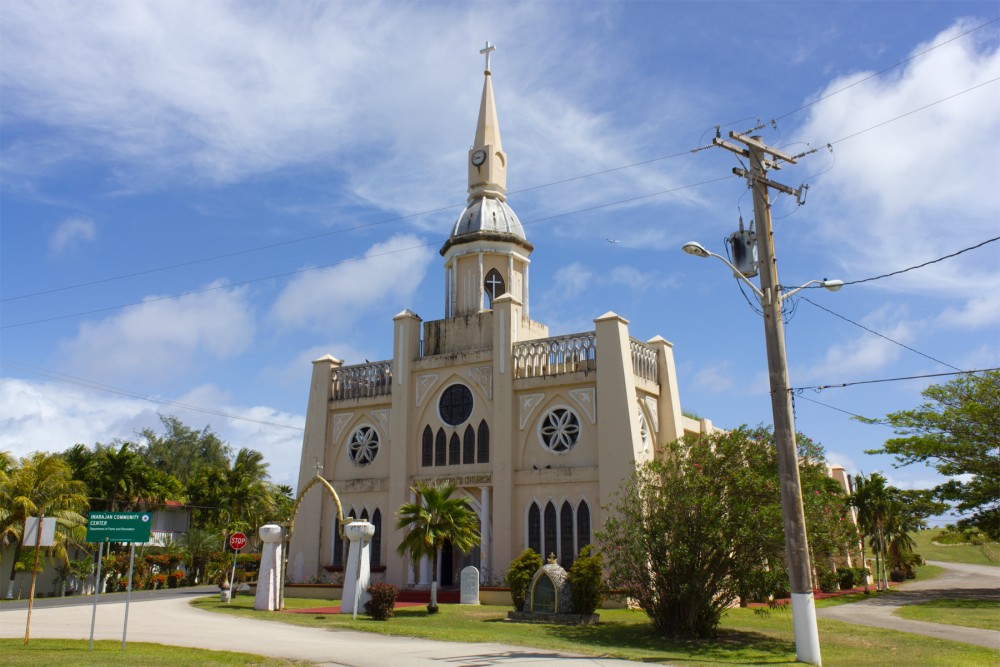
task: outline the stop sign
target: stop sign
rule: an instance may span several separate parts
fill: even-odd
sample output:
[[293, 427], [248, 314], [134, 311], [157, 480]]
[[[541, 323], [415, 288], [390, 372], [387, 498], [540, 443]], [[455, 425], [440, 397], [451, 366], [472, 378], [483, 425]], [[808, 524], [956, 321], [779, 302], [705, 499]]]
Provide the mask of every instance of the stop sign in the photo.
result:
[[232, 549], [236, 550], [240, 550], [244, 548], [247, 543], [247, 539], [244, 533], [238, 532], [231, 535], [229, 539], [229, 544]]

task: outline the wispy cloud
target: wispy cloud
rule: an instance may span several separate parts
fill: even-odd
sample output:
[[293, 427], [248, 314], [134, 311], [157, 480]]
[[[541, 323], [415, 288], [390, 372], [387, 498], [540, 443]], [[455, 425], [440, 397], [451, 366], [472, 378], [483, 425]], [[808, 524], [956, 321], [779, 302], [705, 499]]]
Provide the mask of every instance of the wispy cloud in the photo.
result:
[[421, 239], [412, 235], [403, 234], [374, 245], [362, 257], [327, 268], [302, 273], [291, 280], [278, 297], [271, 310], [272, 317], [285, 329], [320, 328], [344, 332], [363, 314], [379, 309], [405, 307], [422, 281], [432, 258], [432, 251]]
[[[837, 244], [846, 278], [862, 278], [905, 268], [970, 246], [997, 235], [997, 221], [1000, 217], [1000, 163], [996, 159], [1000, 129], [1000, 96], [995, 82], [952, 100], [945, 101], [835, 145], [835, 167], [817, 180], [809, 198], [834, 217], [814, 227], [827, 243]], [[1000, 76], [1000, 48], [994, 31], [985, 30], [953, 42], [921, 56], [897, 69], [838, 93], [811, 108], [806, 124], [797, 132], [797, 138], [815, 143], [840, 140]], [[871, 287], [971, 299], [964, 316], [970, 322], [999, 322], [995, 306], [981, 307], [980, 286], [1000, 283], [1000, 264], [996, 248], [986, 247], [957, 258], [875, 283]], [[963, 20], [912, 51], [917, 53], [949, 39], [974, 25]], [[830, 82], [818, 95], [835, 91], [869, 76], [871, 72], [856, 72]]]
[[96, 236], [96, 227], [93, 221], [83, 218], [73, 217], [65, 220], [57, 226], [49, 239], [49, 250], [54, 255], [59, 255], [73, 250], [85, 242], [93, 241]]
[[[162, 378], [175, 377], [189, 369], [199, 359], [229, 359], [241, 353], [252, 343], [255, 330], [255, 319], [248, 302], [248, 294], [246, 288], [224, 288], [163, 300], [150, 297], [142, 304], [101, 320], [81, 324], [76, 336], [61, 343], [67, 366], [84, 376], [105, 379], [128, 379], [147, 376]], [[220, 287], [221, 283], [213, 283], [207, 287]]]

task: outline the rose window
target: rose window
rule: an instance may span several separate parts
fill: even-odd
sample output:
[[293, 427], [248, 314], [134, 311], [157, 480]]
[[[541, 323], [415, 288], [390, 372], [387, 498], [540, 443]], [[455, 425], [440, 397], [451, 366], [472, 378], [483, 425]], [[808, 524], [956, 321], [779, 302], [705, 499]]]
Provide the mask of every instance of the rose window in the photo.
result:
[[379, 445], [379, 439], [376, 430], [369, 426], [364, 426], [356, 430], [352, 436], [348, 448], [349, 456], [352, 462], [355, 466], [362, 467], [369, 465], [377, 456]]
[[572, 449], [578, 441], [580, 430], [579, 420], [576, 414], [565, 408], [556, 408], [547, 413], [541, 422], [539, 429], [539, 437], [544, 447], [553, 453], [565, 453]]

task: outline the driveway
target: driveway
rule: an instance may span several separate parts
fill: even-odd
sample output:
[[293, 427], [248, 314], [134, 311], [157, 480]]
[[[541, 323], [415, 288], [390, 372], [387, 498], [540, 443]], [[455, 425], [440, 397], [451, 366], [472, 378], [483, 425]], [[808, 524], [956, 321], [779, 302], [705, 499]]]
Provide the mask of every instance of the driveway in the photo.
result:
[[933, 565], [941, 567], [946, 570], [941, 576], [925, 581], [906, 583], [894, 588], [893, 593], [855, 603], [817, 609], [817, 617], [868, 626], [872, 626], [972, 644], [1000, 650], [1000, 633], [989, 630], [905, 619], [893, 613], [901, 607], [942, 598], [959, 598], [1000, 600], [1000, 567], [929, 561]]
[[[511, 666], [556, 664], [560, 667], [616, 667], [643, 663], [574, 655], [508, 645], [446, 642], [347, 631], [300, 627], [272, 621], [227, 616], [192, 608], [185, 597], [132, 601], [128, 621], [128, 640], [210, 649], [236, 651], [303, 660], [326, 666], [377, 667], [409, 667], [453, 665], [484, 667], [495, 665]], [[36, 608], [32, 615], [31, 638], [89, 638], [92, 606], [87, 605]], [[124, 601], [98, 605], [95, 639], [121, 640], [124, 617]], [[13, 608], [3, 605], [0, 609], [0, 637], [23, 637], [27, 611], [23, 608]]]

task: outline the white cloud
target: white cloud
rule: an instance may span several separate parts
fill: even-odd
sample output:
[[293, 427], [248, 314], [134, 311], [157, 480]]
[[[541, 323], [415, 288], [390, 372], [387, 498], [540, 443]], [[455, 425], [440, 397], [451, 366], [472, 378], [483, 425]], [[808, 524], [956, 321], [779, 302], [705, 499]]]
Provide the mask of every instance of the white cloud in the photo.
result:
[[100, 392], [60, 382], [35, 382], [22, 379], [2, 378], [0, 382], [0, 451], [8, 451], [16, 457], [26, 456], [36, 451], [60, 452], [78, 443], [92, 446], [97, 442], [107, 443], [117, 438], [137, 440], [137, 432], [147, 427], [159, 432], [161, 427], [158, 414], [175, 415], [190, 427], [199, 429], [209, 424], [214, 432], [237, 449], [245, 447], [261, 451], [269, 463], [272, 482], [295, 485], [302, 439], [303, 417], [264, 406], [244, 406], [232, 404], [227, 394], [212, 385], [200, 386], [177, 398], [178, 402], [202, 407], [269, 424], [254, 423]]
[[733, 386], [732, 370], [730, 362], [726, 361], [722, 361], [714, 364], [703, 366], [698, 369], [694, 376], [693, 383], [695, 388], [714, 393], [723, 393], [731, 390]]
[[156, 296], [148, 297], [142, 304], [100, 321], [82, 323], [75, 338], [63, 341], [60, 346], [69, 367], [88, 377], [125, 379], [143, 376], [162, 377], [175, 376], [192, 366], [197, 360], [206, 358], [227, 359], [241, 354], [253, 340], [255, 325], [245, 288], [222, 288], [220, 283], [212, 283], [208, 288], [220, 288], [158, 301]]
[[[994, 31], [982, 30], [921, 55], [897, 69], [833, 95], [810, 108], [809, 117], [795, 138], [815, 144], [838, 140], [870, 128], [876, 128], [835, 144], [835, 167], [816, 181], [810, 192], [810, 209], [826, 218], [810, 228], [814, 243], [817, 234], [838, 249], [846, 277], [868, 277], [909, 267], [979, 243], [996, 235], [1000, 209], [1000, 160], [1000, 98], [996, 82], [931, 106], [932, 104], [1000, 76], [1000, 48]], [[963, 307], [970, 321], [998, 323], [997, 309], [977, 307], [981, 286], [1000, 283], [1000, 267], [996, 250], [989, 246], [919, 270], [871, 283], [870, 287], [944, 296], [971, 302]], [[914, 54], [952, 38], [973, 26], [963, 20], [913, 50]], [[830, 82], [818, 95], [826, 95], [867, 77], [871, 72], [857, 72]]]
[[959, 307], [949, 307], [937, 318], [940, 324], [947, 327], [964, 328], [977, 328], [994, 326], [1000, 322], [1000, 293], [994, 290], [981, 296], [970, 298], [966, 303]]
[[63, 220], [49, 238], [49, 249], [52, 254], [59, 255], [67, 251], [72, 250], [84, 242], [93, 240], [96, 236], [96, 227], [92, 220], [74, 217]]
[[650, 285], [655, 278], [655, 273], [643, 273], [631, 266], [624, 265], [613, 268], [610, 274], [610, 278], [612, 282], [625, 286], [635, 291], [644, 289]]
[[301, 273], [290, 281], [274, 303], [271, 315], [284, 327], [294, 329], [313, 327], [343, 331], [352, 325], [362, 314], [393, 307], [400, 308], [404, 307], [421, 283], [432, 258], [432, 250], [421, 240], [413, 235], [395, 235], [383, 243], [374, 244], [363, 257], [345, 261], [334, 266]]

